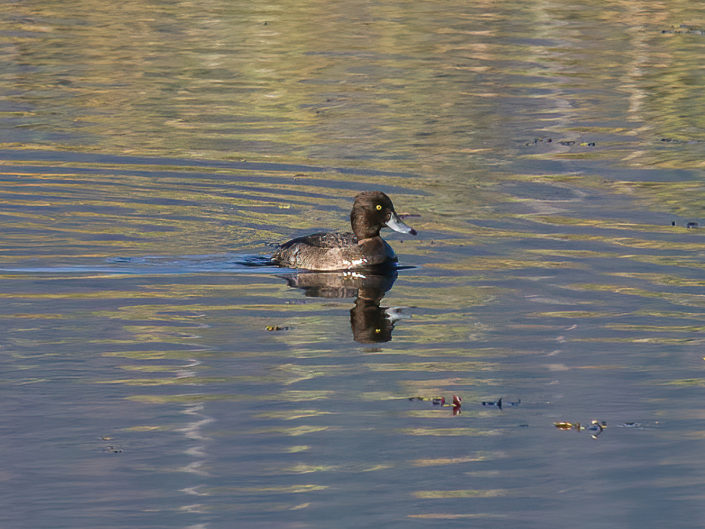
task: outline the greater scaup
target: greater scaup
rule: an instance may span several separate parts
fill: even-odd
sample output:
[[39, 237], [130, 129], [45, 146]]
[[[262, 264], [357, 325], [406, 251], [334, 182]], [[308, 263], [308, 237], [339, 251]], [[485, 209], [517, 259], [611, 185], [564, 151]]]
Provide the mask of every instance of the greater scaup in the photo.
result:
[[359, 193], [355, 198], [350, 217], [353, 233], [318, 233], [293, 239], [281, 245], [271, 258], [273, 263], [284, 267], [323, 271], [362, 269], [389, 265], [396, 262], [397, 258], [393, 250], [380, 236], [380, 229], [385, 226], [399, 232], [416, 235], [416, 231], [404, 223], [395, 212], [393, 204], [387, 195], [379, 191]]

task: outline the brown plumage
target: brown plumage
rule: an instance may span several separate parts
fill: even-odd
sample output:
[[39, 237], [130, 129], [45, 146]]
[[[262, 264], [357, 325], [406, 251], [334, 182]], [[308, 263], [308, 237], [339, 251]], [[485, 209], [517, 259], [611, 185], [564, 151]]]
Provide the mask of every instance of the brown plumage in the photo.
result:
[[318, 233], [293, 239], [281, 245], [271, 258], [274, 263], [285, 267], [324, 271], [329, 270], [344, 270], [370, 268], [396, 263], [397, 258], [393, 250], [380, 236], [380, 230], [385, 226], [400, 232], [416, 235], [416, 231], [402, 222], [394, 210], [394, 206], [387, 195], [379, 191], [359, 193], [355, 198], [350, 217], [353, 233]]

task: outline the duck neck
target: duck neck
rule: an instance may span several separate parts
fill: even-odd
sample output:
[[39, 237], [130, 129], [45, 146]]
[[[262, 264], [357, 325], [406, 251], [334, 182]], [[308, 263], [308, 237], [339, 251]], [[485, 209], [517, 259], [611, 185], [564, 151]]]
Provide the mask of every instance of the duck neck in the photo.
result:
[[358, 237], [358, 242], [357, 240], [358, 245], [363, 245], [370, 242], [378, 237], [378, 235], [374, 235], [376, 236], [373, 236], [361, 238]]
[[366, 213], [357, 211], [357, 208], [352, 209], [350, 218], [352, 230], [358, 240], [361, 241], [379, 236], [379, 233], [382, 226], [369, 217]]

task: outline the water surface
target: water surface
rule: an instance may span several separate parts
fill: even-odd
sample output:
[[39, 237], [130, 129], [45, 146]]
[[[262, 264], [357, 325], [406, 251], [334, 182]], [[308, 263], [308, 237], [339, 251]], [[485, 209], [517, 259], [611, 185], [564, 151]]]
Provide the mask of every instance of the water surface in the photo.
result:
[[[569, 2], [309, 3], [305, 6], [206, 2], [56, 5], [40, 1], [6, 4], [0, 16], [0, 304], [2, 524], [8, 527], [330, 528], [395, 527], [703, 527], [702, 492], [705, 278], [702, 98], [705, 10], [691, 2], [573, 3]], [[419, 237], [385, 233], [404, 267], [392, 278], [308, 275], [264, 265], [274, 243], [321, 229], [345, 229], [353, 195], [366, 188], [386, 191]], [[433, 404], [433, 398], [461, 396], [461, 409]]]

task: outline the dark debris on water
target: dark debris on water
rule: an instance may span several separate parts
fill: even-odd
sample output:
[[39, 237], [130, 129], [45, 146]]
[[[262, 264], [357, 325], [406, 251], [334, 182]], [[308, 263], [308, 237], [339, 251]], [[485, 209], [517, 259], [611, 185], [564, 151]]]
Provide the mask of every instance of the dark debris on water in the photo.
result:
[[705, 29], [701, 27], [684, 24], [672, 27], [672, 28], [660, 30], [662, 34], [684, 34], [701, 35], [701, 36], [705, 35]]
[[[700, 227], [699, 223], [695, 221], [690, 221], [685, 224], [686, 229], [696, 229]], [[677, 225], [676, 221], [672, 221], [671, 226], [676, 227]]]
[[422, 396], [410, 397], [407, 399], [410, 401], [429, 401], [435, 406], [448, 407], [452, 407], [453, 415], [458, 415], [461, 413], [462, 399], [459, 395], [453, 395], [452, 398], [447, 401], [445, 397], [441, 396], [426, 397]]
[[596, 439], [603, 433], [607, 426], [606, 421], [592, 420], [589, 424], [585, 424], [578, 422], [575, 423], [567, 421], [563, 421], [555, 422], [554, 425], [557, 429], [565, 431], [575, 431], [577, 432], [588, 431], [593, 439]]
[[[562, 146], [574, 146], [576, 145], [582, 147], [595, 147], [597, 142], [580, 142], [573, 140], [557, 140], [554, 142]], [[541, 144], [550, 144], [554, 143], [553, 138], [547, 137], [537, 137], [530, 141], [525, 143], [524, 146], [529, 146]]]
[[516, 407], [520, 405], [521, 401], [520, 399], [516, 401], [511, 401], [507, 402], [502, 399], [504, 398], [500, 398], [495, 401], [483, 401], [481, 406], [490, 407], [495, 407], [501, 410], [503, 406]]
[[681, 145], [696, 144], [705, 143], [705, 140], [694, 139], [690, 139], [686, 140], [666, 137], [662, 137], [659, 141], [662, 143], [676, 144]]

